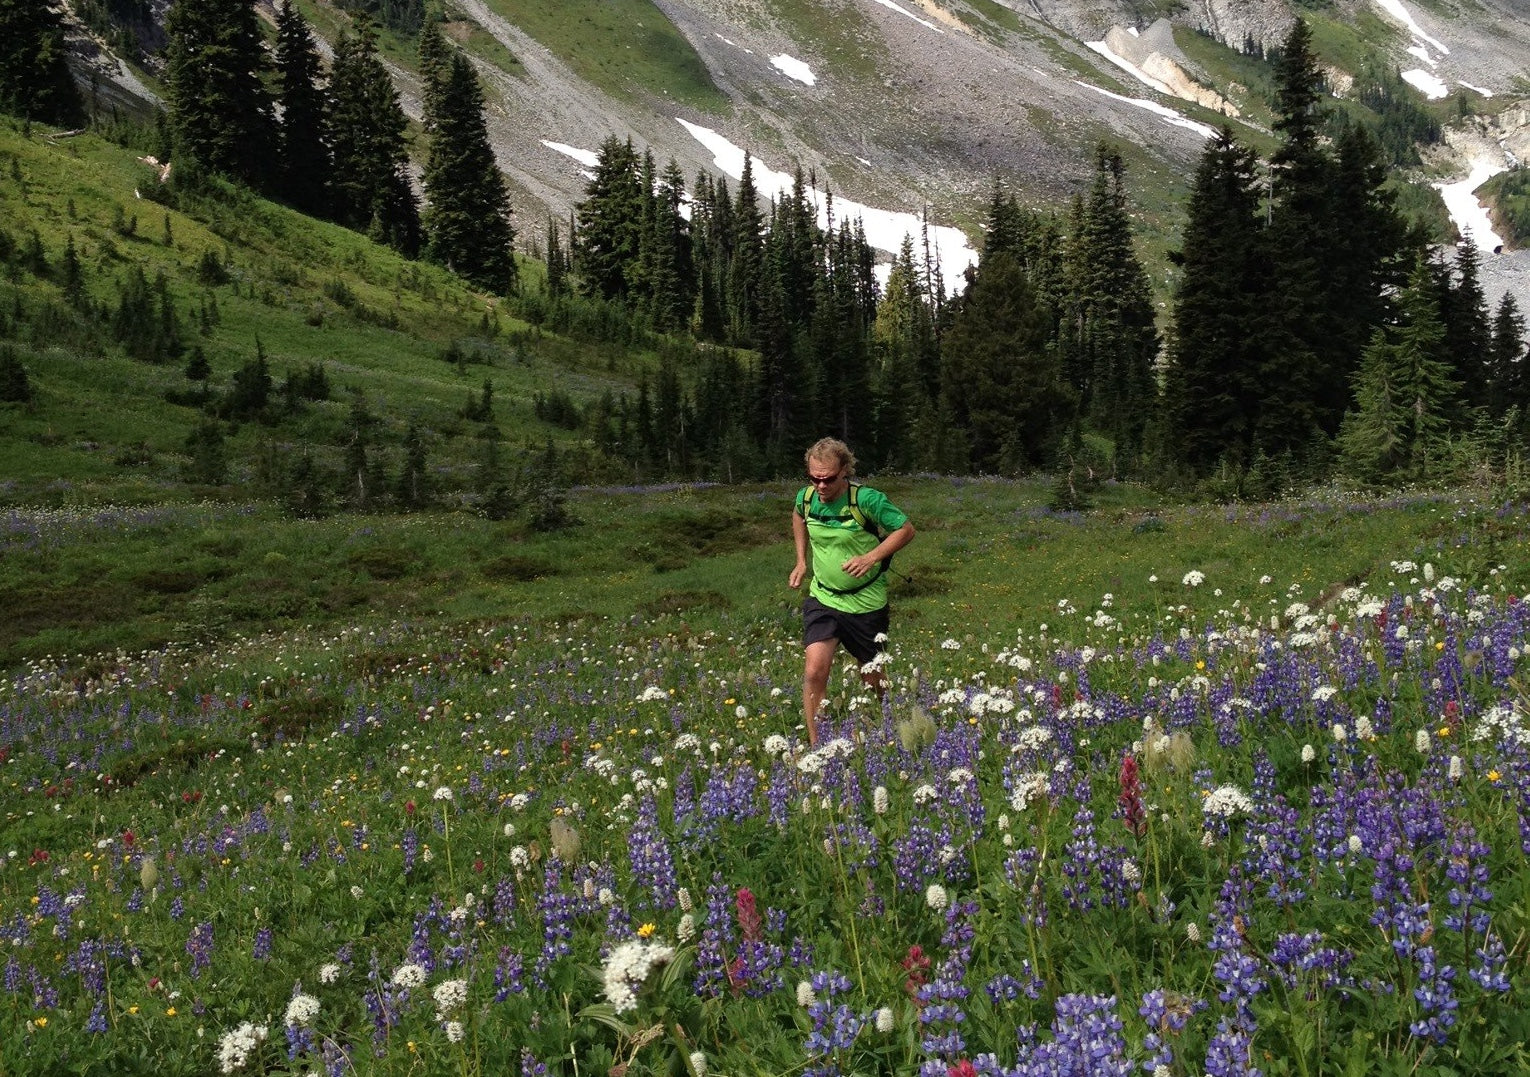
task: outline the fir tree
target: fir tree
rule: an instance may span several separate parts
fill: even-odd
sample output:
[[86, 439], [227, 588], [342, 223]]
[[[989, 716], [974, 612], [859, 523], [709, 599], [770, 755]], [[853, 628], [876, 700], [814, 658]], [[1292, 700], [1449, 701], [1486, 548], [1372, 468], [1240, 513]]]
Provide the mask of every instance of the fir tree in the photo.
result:
[[566, 280], [568, 268], [556, 220], [550, 214], [547, 221], [546, 244], [547, 269], [546, 274], [546, 287], [548, 295], [554, 299], [561, 297], [567, 290]]
[[630, 141], [610, 136], [600, 146], [594, 177], [587, 186], [584, 200], [577, 205], [578, 239], [573, 245], [576, 269], [582, 291], [587, 295], [608, 299], [626, 298], [639, 256], [645, 196], [639, 178], [639, 159]]
[[1097, 149], [1095, 181], [1081, 215], [1069, 285], [1072, 294], [1070, 328], [1074, 336], [1075, 384], [1083, 386], [1081, 407], [1115, 442], [1118, 471], [1135, 467], [1143, 447], [1144, 430], [1157, 404], [1152, 372], [1159, 344], [1147, 275], [1133, 249], [1124, 184], [1124, 163], [1120, 154], [1102, 145]]
[[337, 219], [346, 226], [365, 233], [412, 258], [420, 251], [419, 208], [409, 181], [405, 115], [385, 67], [377, 56], [375, 33], [364, 20], [337, 45], [330, 80], [330, 129], [333, 163], [332, 189]]
[[746, 151], [737, 198], [731, 208], [728, 242], [729, 260], [726, 270], [727, 288], [725, 306], [729, 336], [737, 345], [748, 346], [757, 342], [757, 326], [761, 319], [766, 285], [763, 220], [753, 179], [752, 159]]
[[1456, 379], [1461, 383], [1467, 406], [1482, 407], [1489, 403], [1490, 383], [1489, 363], [1492, 334], [1486, 299], [1478, 277], [1480, 258], [1477, 248], [1469, 237], [1457, 245], [1452, 265], [1442, 265], [1440, 270], [1438, 299], [1445, 332], [1445, 349]]
[[252, 0], [174, 0], [165, 19], [167, 39], [165, 75], [174, 148], [183, 168], [188, 164], [224, 175], [260, 189], [272, 182], [275, 141], [272, 101], [263, 81], [268, 63]]
[[417, 423], [411, 421], [406, 431], [404, 439], [404, 457], [395, 487], [394, 496], [397, 505], [407, 511], [414, 511], [426, 507], [430, 502], [430, 492], [428, 484], [427, 457], [423, 436]]
[[189, 433], [185, 443], [190, 458], [186, 471], [186, 481], [207, 485], [220, 485], [225, 481], [227, 474], [227, 462], [222, 424], [214, 419], [202, 419]]
[[914, 434], [920, 417], [930, 409], [930, 396], [920, 375], [920, 355], [934, 348], [933, 317], [914, 258], [912, 237], [906, 236], [888, 274], [885, 292], [877, 307], [872, 333], [873, 459], [882, 466], [900, 470], [912, 470], [920, 461], [920, 446]]
[[1346, 417], [1339, 440], [1344, 465], [1354, 476], [1369, 481], [1422, 480], [1434, 477], [1443, 456], [1460, 387], [1452, 376], [1434, 282], [1427, 266], [1420, 264], [1399, 299], [1400, 322], [1391, 329], [1378, 331], [1363, 355], [1355, 386], [1355, 408]]
[[67, 65], [62, 14], [49, 0], [0, 0], [0, 111], [41, 122], [62, 125], [75, 125], [83, 119], [82, 102]]
[[956, 316], [942, 341], [942, 390], [944, 407], [952, 422], [966, 432], [971, 467], [977, 470], [1013, 474], [1048, 464], [1071, 413], [1072, 400], [1049, 342], [1049, 326], [1020, 265], [1010, 253], [999, 253], [983, 260]]
[[660, 178], [652, 200], [653, 210], [643, 245], [647, 253], [650, 321], [654, 328], [662, 332], [681, 331], [689, 328], [695, 303], [696, 281], [689, 225], [682, 211], [685, 199], [684, 176], [672, 158]]
[[426, 124], [431, 134], [429, 155], [424, 174], [424, 184], [430, 206], [424, 218], [427, 258], [446, 266], [480, 288], [500, 295], [516, 291], [517, 271], [512, 250], [514, 234], [509, 221], [510, 210], [504, 182], [488, 140], [481, 87], [466, 57], [454, 51], [445, 62], [446, 76]]
[[1522, 422], [1530, 418], [1530, 383], [1526, 377], [1525, 321], [1512, 295], [1506, 293], [1502, 298], [1494, 318], [1488, 364], [1489, 376], [1489, 411], [1494, 418], [1502, 418], [1513, 408], [1517, 408]]
[[328, 196], [331, 162], [327, 139], [328, 105], [324, 90], [320, 85], [321, 65], [308, 24], [291, 0], [287, 0], [278, 12], [275, 59], [282, 110], [278, 128], [279, 168], [278, 192], [292, 205], [310, 215], [327, 216], [331, 208]]
[[27, 370], [21, 361], [14, 347], [7, 344], [0, 344], [0, 402], [19, 403], [28, 403], [33, 397], [33, 390]]
[[1253, 436], [1263, 390], [1259, 374], [1265, 365], [1259, 335], [1249, 332], [1266, 297], [1256, 164], [1254, 153], [1235, 142], [1231, 130], [1224, 127], [1203, 153], [1193, 181], [1182, 247], [1173, 259], [1183, 268], [1173, 301], [1173, 328], [1164, 388], [1164, 420], [1170, 456], [1203, 477], [1221, 460], [1241, 469], [1253, 456]]

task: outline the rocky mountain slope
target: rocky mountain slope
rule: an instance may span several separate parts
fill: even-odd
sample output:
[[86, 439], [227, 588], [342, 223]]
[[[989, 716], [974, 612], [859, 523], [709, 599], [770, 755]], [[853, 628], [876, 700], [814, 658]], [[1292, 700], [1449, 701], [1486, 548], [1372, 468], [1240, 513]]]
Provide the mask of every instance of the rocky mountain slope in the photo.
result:
[[[1060, 205], [1090, 182], [1093, 147], [1103, 138], [1126, 148], [1132, 171], [1128, 181], [1148, 230], [1171, 236], [1186, 179], [1214, 125], [1224, 122], [1256, 139], [1269, 105], [1236, 78], [1238, 49], [1278, 45], [1298, 13], [1316, 21], [1336, 92], [1344, 93], [1358, 64], [1373, 56], [1398, 68], [1421, 96], [1464, 95], [1479, 115], [1461, 124], [1429, 161], [1438, 181], [1463, 178], [1485, 158], [1498, 170], [1516, 164], [1530, 144], [1518, 95], [1530, 88], [1530, 16], [1521, 0], [692, 0], [564, 0], [565, 18], [589, 22], [588, 35], [547, 33], [547, 0], [446, 0], [450, 34], [471, 50], [489, 92], [491, 132], [525, 238], [537, 234], [547, 214], [563, 218], [582, 195], [594, 152], [607, 136], [630, 137], [662, 163], [672, 156], [689, 176], [701, 169], [737, 175], [746, 150], [760, 172], [788, 177], [799, 167], [833, 192], [840, 214], [878, 214], [886, 247], [927, 220], [973, 235], [996, 177], [1033, 205]], [[687, 95], [630, 62], [655, 46], [676, 54], [688, 47], [715, 91]], [[103, 83], [120, 83], [124, 94], [149, 92], [103, 47], [94, 60]], [[955, 232], [938, 236], [948, 278], [971, 253]], [[341, 24], [329, 0], [304, 0], [315, 26], [331, 34]], [[407, 110], [418, 116], [418, 88], [406, 61], [393, 67]], [[595, 3], [622, 7], [624, 41], [603, 27]], [[679, 32], [659, 47], [643, 36], [663, 23]], [[543, 26], [542, 41], [526, 27]]]

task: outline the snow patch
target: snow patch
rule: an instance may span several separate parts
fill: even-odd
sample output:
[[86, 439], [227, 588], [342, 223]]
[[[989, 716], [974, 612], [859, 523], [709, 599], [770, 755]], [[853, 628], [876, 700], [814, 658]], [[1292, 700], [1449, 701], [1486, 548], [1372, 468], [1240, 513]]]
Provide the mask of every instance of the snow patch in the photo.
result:
[[1493, 229], [1488, 211], [1475, 196], [1475, 190], [1493, 176], [1507, 170], [1507, 163], [1480, 156], [1472, 160], [1470, 173], [1466, 179], [1451, 183], [1436, 184], [1450, 216], [1463, 236], [1471, 239], [1480, 251], [1492, 252], [1502, 246], [1503, 240]]
[[1432, 46], [1440, 53], [1448, 55], [1450, 51], [1445, 45], [1423, 31], [1411, 14], [1400, 0], [1375, 0], [1376, 5], [1403, 25], [1422, 41]]
[[1461, 80], [1458, 84], [1463, 88], [1471, 90], [1484, 97], [1490, 97], [1494, 96], [1492, 91]]
[[816, 77], [807, 63], [794, 58], [786, 54], [781, 54], [771, 58], [770, 62], [778, 70], [788, 77], [813, 87], [816, 83]]
[[564, 144], [541, 139], [543, 145], [580, 163], [590, 168], [596, 168], [599, 163], [598, 153]]
[[[919, 214], [884, 210], [866, 206], [835, 195], [833, 199], [834, 228], [842, 222], [861, 219], [868, 243], [875, 248], [896, 256], [905, 237], [913, 237], [917, 246], [926, 227]], [[978, 261], [977, 253], [961, 230], [956, 227], [929, 225], [927, 231], [932, 257], [937, 262], [948, 289], [961, 290], [964, 271]], [[743, 176], [745, 151], [714, 131], [678, 118], [677, 122], [694, 138], [713, 154], [713, 165], [736, 181]], [[759, 193], [767, 198], [790, 194], [794, 185], [794, 175], [769, 169], [758, 158], [750, 157], [753, 180]], [[818, 223], [825, 228], [829, 226], [827, 200], [817, 188], [808, 188], [807, 196], [816, 209]], [[884, 284], [887, 266], [880, 266], [878, 275]]]
[[1435, 67], [1438, 63], [1424, 46], [1416, 44], [1408, 47], [1405, 51], [1431, 67]]
[[1216, 136], [1216, 130], [1209, 125], [1192, 120], [1158, 103], [1141, 99], [1129, 98], [1079, 80], [1075, 80], [1076, 84], [1112, 99], [1144, 109], [1159, 116], [1171, 125], [1195, 131], [1207, 139]]
[[903, 15], [938, 33], [945, 33], [943, 29], [911, 12], [890, 0], [874, 0], [879, 4]]
[[735, 42], [719, 33], [715, 35], [718, 39], [731, 46], [740, 49], [747, 54], [753, 55], [752, 50], [739, 45]]
[[1401, 72], [1401, 78], [1410, 85], [1422, 92], [1428, 99], [1437, 100], [1446, 97], [1448, 92], [1448, 88], [1445, 82], [1431, 73], [1418, 69], [1414, 69]]
[[[1177, 96], [1169, 86], [1149, 75], [1130, 61], [1111, 51], [1104, 40], [1096, 42], [1085, 42], [1086, 46], [1151, 88], [1168, 96]], [[1132, 30], [1134, 37], [1136, 32]]]

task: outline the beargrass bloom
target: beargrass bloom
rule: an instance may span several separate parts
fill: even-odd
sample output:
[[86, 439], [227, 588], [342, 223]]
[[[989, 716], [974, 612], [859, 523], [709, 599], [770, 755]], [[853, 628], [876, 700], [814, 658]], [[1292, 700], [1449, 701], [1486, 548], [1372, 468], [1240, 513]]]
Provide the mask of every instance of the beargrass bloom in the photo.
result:
[[605, 995], [616, 1013], [627, 1012], [637, 1007], [637, 993], [653, 970], [669, 962], [675, 955], [675, 949], [659, 940], [633, 939], [615, 948], [606, 960], [602, 973]]

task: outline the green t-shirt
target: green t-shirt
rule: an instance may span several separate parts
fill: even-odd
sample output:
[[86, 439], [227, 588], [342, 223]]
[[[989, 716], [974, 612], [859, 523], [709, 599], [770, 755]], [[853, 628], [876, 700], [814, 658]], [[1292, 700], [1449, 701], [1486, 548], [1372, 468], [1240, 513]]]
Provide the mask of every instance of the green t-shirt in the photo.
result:
[[[877, 577], [869, 586], [861, 587], [867, 577], [855, 578], [839, 567], [848, 559], [870, 552], [881, 541], [855, 521], [850, 509], [849, 491], [832, 502], [825, 503], [810, 488], [798, 492], [794, 511], [806, 521], [812, 558], [812, 581], [809, 594], [827, 606], [847, 612], [864, 613], [880, 609], [888, 603], [886, 572], [879, 567], [872, 570]], [[879, 528], [883, 537], [907, 523], [907, 516], [889, 501], [882, 492], [860, 485], [857, 496], [857, 507], [864, 517]], [[853, 593], [836, 594], [830, 588]]]

